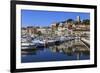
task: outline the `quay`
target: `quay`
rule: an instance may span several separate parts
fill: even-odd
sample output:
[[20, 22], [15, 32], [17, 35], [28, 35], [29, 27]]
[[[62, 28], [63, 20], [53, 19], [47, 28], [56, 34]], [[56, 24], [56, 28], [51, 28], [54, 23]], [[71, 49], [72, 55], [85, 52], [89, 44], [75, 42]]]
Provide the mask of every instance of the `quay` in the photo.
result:
[[90, 47], [90, 41], [84, 38], [79, 39], [87, 46]]

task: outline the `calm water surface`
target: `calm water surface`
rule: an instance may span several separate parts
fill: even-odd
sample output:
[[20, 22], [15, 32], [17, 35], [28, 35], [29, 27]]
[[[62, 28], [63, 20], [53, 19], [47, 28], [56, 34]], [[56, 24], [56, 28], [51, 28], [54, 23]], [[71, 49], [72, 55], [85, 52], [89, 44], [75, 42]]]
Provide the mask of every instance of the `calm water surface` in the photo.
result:
[[66, 41], [68, 42], [63, 42], [63, 43], [50, 46], [49, 46], [42, 48], [38, 48], [34, 49], [33, 47], [33, 50], [29, 51], [22, 51], [21, 57], [21, 61], [22, 63], [33, 62], [38, 62], [53, 61], [64, 61], [71, 60], [69, 61], [76, 60], [86, 60], [90, 59], [90, 49], [86, 46], [85, 46], [83, 42], [82, 44], [82, 41], [78, 39], [74, 39], [76, 40]]

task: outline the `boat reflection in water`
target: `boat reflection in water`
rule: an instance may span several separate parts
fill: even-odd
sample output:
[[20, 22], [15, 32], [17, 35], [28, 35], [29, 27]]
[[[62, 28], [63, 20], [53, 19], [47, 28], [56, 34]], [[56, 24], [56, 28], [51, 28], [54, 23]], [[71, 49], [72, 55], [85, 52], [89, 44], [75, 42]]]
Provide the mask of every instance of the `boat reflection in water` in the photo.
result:
[[57, 44], [44, 47], [40, 48], [30, 47], [33, 49], [26, 50], [22, 50], [21, 53], [22, 54], [21, 57], [21, 61], [22, 63], [33, 62], [43, 62], [47, 61], [45, 62], [50, 61], [65, 61], [80, 60], [89, 60], [90, 58], [90, 48], [85, 45], [80, 39], [75, 39], [73, 40], [68, 41], [61, 43]]

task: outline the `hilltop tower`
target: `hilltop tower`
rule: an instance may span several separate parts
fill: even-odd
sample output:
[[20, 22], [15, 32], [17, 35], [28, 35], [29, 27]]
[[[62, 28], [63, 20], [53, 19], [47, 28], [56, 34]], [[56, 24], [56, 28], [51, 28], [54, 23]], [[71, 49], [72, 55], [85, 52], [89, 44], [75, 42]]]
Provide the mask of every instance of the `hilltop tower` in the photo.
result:
[[80, 16], [77, 16], [77, 22], [80, 22]]

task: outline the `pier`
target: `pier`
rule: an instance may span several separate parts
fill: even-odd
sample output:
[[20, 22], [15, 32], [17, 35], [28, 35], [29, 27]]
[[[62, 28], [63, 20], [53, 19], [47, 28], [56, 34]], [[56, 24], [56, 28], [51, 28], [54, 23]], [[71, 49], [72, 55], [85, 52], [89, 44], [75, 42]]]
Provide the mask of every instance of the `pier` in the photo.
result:
[[90, 47], [90, 41], [84, 38], [81, 38], [81, 40], [86, 46]]

